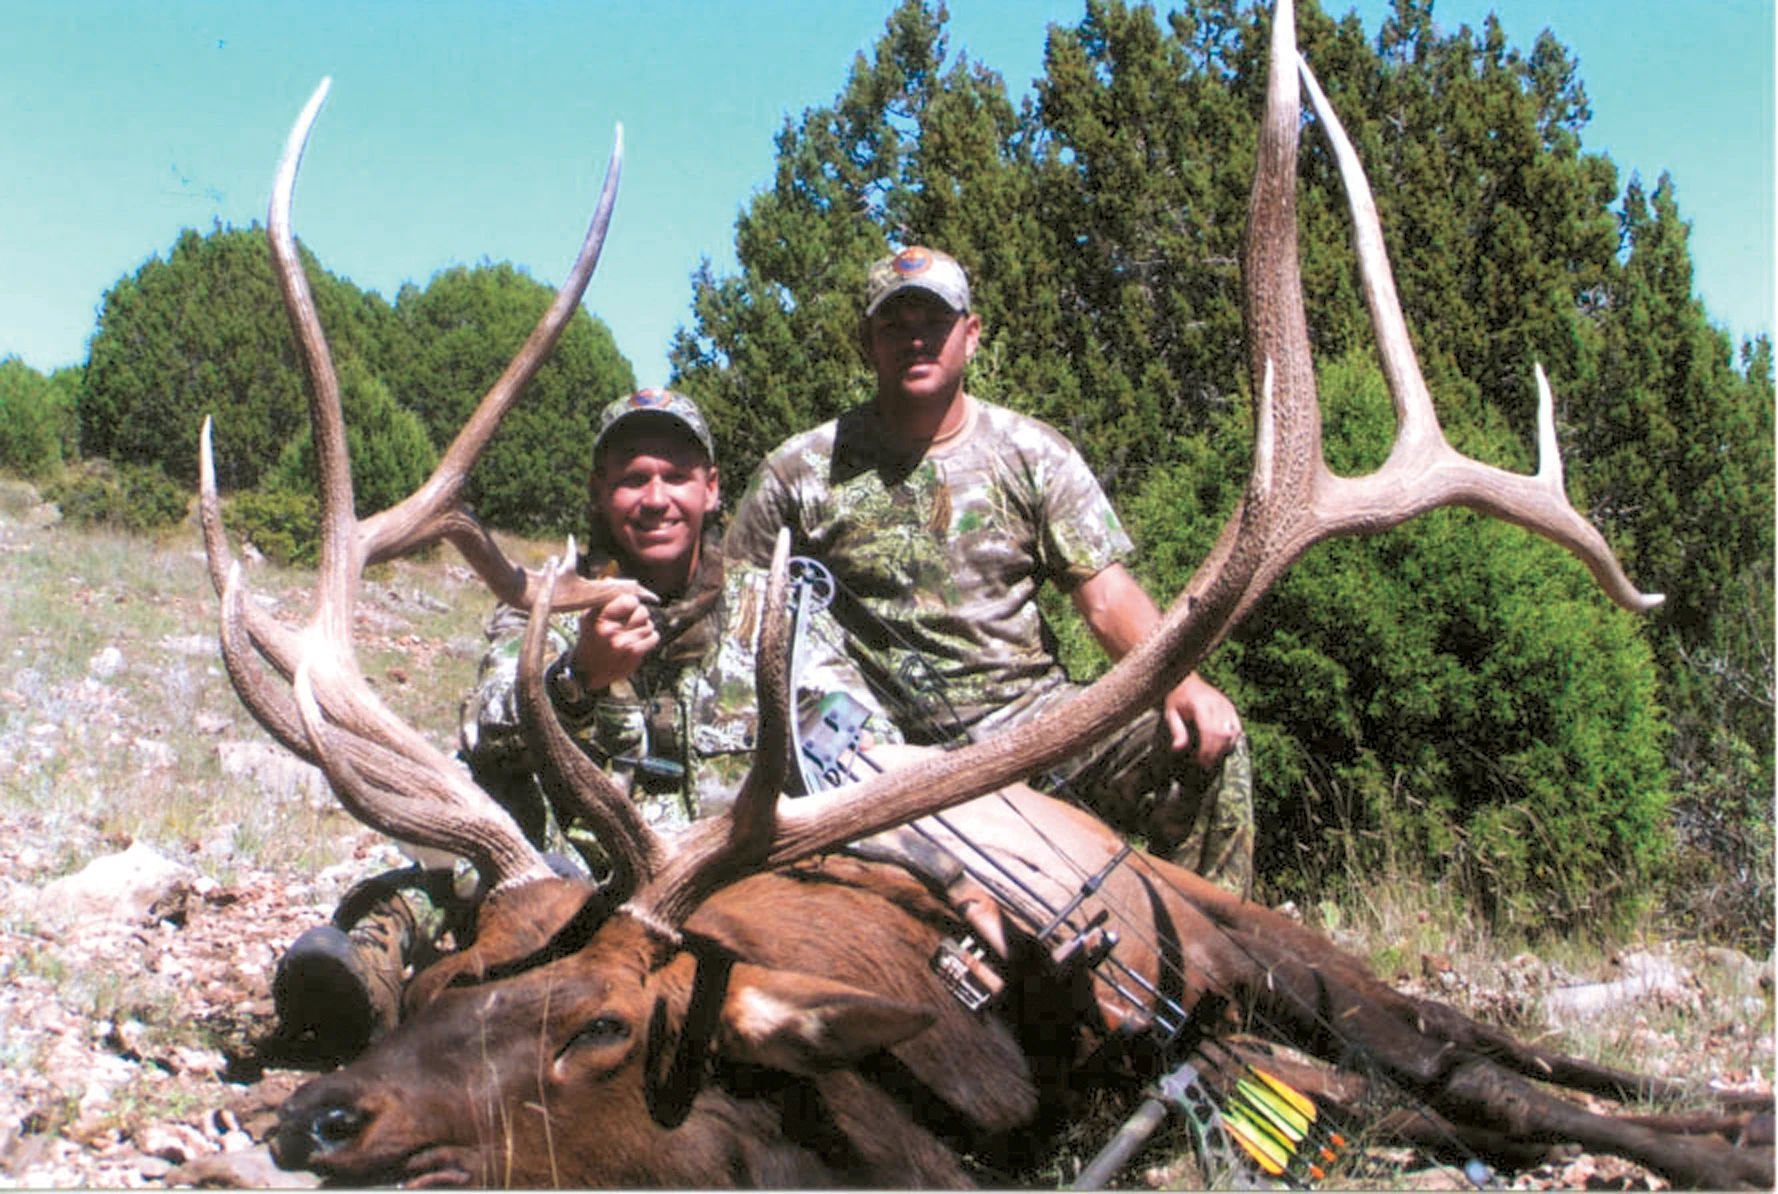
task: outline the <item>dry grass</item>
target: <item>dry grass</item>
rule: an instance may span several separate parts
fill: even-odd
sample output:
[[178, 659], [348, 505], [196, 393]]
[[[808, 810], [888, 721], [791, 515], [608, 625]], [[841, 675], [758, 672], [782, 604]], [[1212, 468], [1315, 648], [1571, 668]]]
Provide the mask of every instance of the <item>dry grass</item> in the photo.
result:
[[[195, 529], [188, 526], [158, 544], [110, 532], [60, 528], [15, 484], [0, 489], [0, 640], [10, 645], [0, 676], [0, 781], [10, 803], [37, 815], [62, 854], [58, 874], [84, 860], [95, 842], [141, 839], [170, 851], [224, 840], [248, 862], [316, 869], [330, 864], [328, 823], [340, 815], [330, 802], [242, 798], [241, 781], [222, 770], [224, 743], [272, 743], [240, 704], [221, 666], [216, 645], [216, 608]], [[457, 706], [472, 681], [483, 646], [479, 628], [491, 602], [465, 567], [441, 557], [379, 568], [367, 581], [359, 604], [360, 661], [378, 694], [448, 752], [455, 748]], [[298, 621], [307, 610], [313, 575], [260, 564], [249, 573], [254, 593], [280, 617]]]

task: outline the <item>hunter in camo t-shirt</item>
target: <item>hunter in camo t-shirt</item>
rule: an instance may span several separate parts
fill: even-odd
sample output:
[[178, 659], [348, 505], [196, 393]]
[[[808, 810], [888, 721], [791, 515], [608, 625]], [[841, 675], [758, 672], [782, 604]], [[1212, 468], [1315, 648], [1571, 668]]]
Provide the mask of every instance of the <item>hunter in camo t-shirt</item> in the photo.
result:
[[916, 671], [923, 661], [935, 669], [963, 729], [981, 733], [1018, 720], [1067, 683], [1035, 601], [1039, 585], [1048, 580], [1064, 591], [1130, 553], [1131, 542], [1080, 454], [1047, 424], [972, 398], [969, 422], [957, 436], [906, 461], [890, 458], [874, 406], [862, 407], [789, 441], [761, 465], [728, 533], [728, 558], [765, 568], [779, 526], [791, 527], [794, 553], [815, 557], [832, 570], [839, 585], [834, 611], [850, 637], [850, 647], [912, 741], [947, 741], [943, 726], [923, 728]]
[[[1055, 658], [1052, 635], [1037, 611], [1036, 590], [1046, 579], [1065, 591], [1131, 552], [1131, 542], [1083, 458], [1057, 432], [1036, 420], [973, 398], [965, 427], [953, 438], [905, 461], [888, 457], [873, 406], [861, 407], [785, 443], [758, 470], [725, 539], [730, 570], [767, 568], [778, 527], [791, 528], [793, 553], [817, 558], [833, 572], [838, 589], [832, 610], [847, 636], [847, 646], [890, 716], [910, 742], [943, 744], [990, 735], [1078, 692]], [[1120, 737], [1061, 771], [1069, 790], [1124, 831], [1143, 834], [1153, 848], [1243, 894], [1251, 882], [1251, 773], [1244, 741], [1210, 775], [1171, 755], [1153, 711]], [[1183, 799], [1197, 813], [1184, 831], [1164, 829], [1153, 820], [1160, 807]], [[1168, 802], [1169, 789], [1189, 789]]]
[[[763, 574], [780, 527], [792, 532], [792, 551], [824, 563], [836, 580], [832, 612], [873, 692], [909, 742], [942, 745], [986, 737], [1064, 701], [1078, 692], [1056, 658], [1054, 637], [1040, 615], [1036, 594], [1045, 581], [1070, 594], [1100, 640], [1115, 656], [1133, 645], [1160, 614], [1123, 566], [1133, 546], [1092, 472], [1075, 448], [1047, 424], [967, 395], [961, 381], [980, 338], [963, 267], [943, 253], [916, 245], [874, 264], [868, 276], [859, 343], [878, 380], [875, 399], [780, 446], [758, 469], [728, 531], [724, 549], [731, 573]], [[1036, 781], [1057, 787], [1161, 853], [1238, 893], [1250, 888], [1253, 833], [1250, 768], [1237, 714], [1228, 699], [1193, 674], [1166, 696], [1166, 711], [1151, 709], [1120, 734]], [[1182, 749], [1170, 717], [1195, 733], [1198, 747]]]

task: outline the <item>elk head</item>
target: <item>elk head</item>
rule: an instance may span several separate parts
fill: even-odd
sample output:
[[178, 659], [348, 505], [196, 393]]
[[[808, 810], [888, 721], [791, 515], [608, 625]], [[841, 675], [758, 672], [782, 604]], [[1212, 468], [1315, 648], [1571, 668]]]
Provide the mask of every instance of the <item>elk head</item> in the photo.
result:
[[[1367, 182], [1333, 114], [1296, 54], [1290, 0], [1275, 15], [1268, 95], [1250, 206], [1244, 284], [1256, 422], [1255, 465], [1244, 497], [1206, 561], [1150, 638], [1065, 709], [961, 751], [935, 756], [843, 789], [779, 801], [787, 754], [784, 617], [767, 615], [759, 648], [760, 758], [731, 812], [660, 837], [561, 731], [542, 692], [542, 645], [547, 614], [607, 600], [610, 589], [549, 567], [535, 574], [510, 564], [458, 501], [464, 475], [565, 324], [590, 275], [613, 200], [619, 157], [615, 152], [597, 215], [558, 299], [424, 485], [395, 508], [354, 520], [337, 385], [288, 226], [295, 168], [326, 87], [306, 107], [286, 147], [267, 224], [280, 284], [304, 352], [323, 488], [322, 560], [316, 607], [306, 628], [293, 632], [245, 601], [238, 567], [229, 567], [205, 433], [204, 523], [213, 579], [223, 599], [223, 655], [241, 698], [276, 738], [323, 769], [351, 811], [377, 829], [469, 857], [488, 886], [475, 943], [426, 974], [409, 1002], [431, 1006], [353, 1067], [304, 1089], [287, 1109], [279, 1160], [355, 1180], [704, 1184], [737, 1180], [794, 1182], [892, 1171], [908, 1181], [956, 1180], [940, 1161], [882, 1170], [826, 1167], [818, 1142], [766, 1157], [755, 1142], [786, 1131], [785, 1091], [801, 1080], [823, 1082], [822, 1098], [868, 1128], [884, 1116], [845, 1068], [887, 1048], [921, 1081], [979, 1053], [985, 1078], [951, 1101], [984, 1125], [1005, 1127], [1033, 1115], [1033, 1080], [1001, 1027], [945, 1028], [957, 1006], [926, 982], [887, 977], [868, 956], [870, 933], [933, 933], [857, 909], [824, 910], [819, 933], [770, 873], [841, 844], [967, 801], [1061, 761], [1122, 726], [1198, 664], [1287, 565], [1328, 536], [1375, 533], [1437, 506], [1466, 505], [1545, 534], [1582, 558], [1612, 598], [1635, 610], [1658, 602], [1631, 587], [1601, 536], [1567, 503], [1555, 443], [1552, 398], [1539, 367], [1541, 469], [1519, 476], [1462, 457], [1444, 441], [1406, 333]], [[444, 537], [456, 545], [498, 597], [532, 611], [520, 679], [527, 731], [617, 863], [617, 880], [598, 893], [554, 877], [508, 816], [371, 693], [351, 653], [351, 609], [363, 567]], [[1356, 226], [1357, 252], [1400, 430], [1388, 461], [1368, 477], [1337, 477], [1325, 466], [1297, 260], [1295, 201], [1300, 71], [1341, 164]], [[679, 1105], [657, 1101], [666, 1073], [728, 1065], [758, 1097]], [[923, 1130], [895, 1138], [904, 1155], [931, 1147]], [[660, 1135], [689, 1112], [707, 1131]], [[783, 567], [776, 568], [768, 606], [782, 611]], [[793, 942], [772, 935], [801, 918], [805, 932]], [[774, 921], [759, 910], [776, 900], [787, 908]]]

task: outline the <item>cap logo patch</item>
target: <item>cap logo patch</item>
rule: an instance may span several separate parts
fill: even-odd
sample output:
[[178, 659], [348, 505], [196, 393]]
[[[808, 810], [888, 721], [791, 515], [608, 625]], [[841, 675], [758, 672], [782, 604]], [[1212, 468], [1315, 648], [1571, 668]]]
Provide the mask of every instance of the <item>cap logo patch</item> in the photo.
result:
[[897, 254], [893, 260], [893, 267], [896, 272], [904, 277], [920, 274], [931, 268], [934, 259], [929, 251], [919, 247], [910, 247]]
[[657, 388], [648, 388], [637, 391], [631, 396], [629, 404], [632, 409], [649, 409], [665, 406], [669, 404], [673, 396], [671, 392]]

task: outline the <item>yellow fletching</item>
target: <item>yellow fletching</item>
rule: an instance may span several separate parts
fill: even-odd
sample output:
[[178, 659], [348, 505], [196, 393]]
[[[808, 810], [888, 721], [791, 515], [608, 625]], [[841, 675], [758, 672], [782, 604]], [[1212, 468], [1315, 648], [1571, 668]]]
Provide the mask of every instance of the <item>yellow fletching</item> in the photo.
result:
[[1273, 1157], [1271, 1151], [1257, 1140], [1240, 1124], [1228, 1117], [1224, 1117], [1224, 1127], [1229, 1133], [1243, 1148], [1269, 1175], [1278, 1176], [1284, 1172], [1284, 1165]]
[[1295, 1151], [1292, 1142], [1263, 1117], [1256, 1114], [1252, 1109], [1240, 1104], [1233, 1104], [1223, 1111], [1225, 1118], [1233, 1118], [1255, 1138], [1265, 1144], [1281, 1163], [1287, 1163]]
[[1313, 1123], [1317, 1117], [1316, 1105], [1306, 1096], [1276, 1077], [1261, 1069], [1249, 1066], [1249, 1071], [1282, 1099], [1291, 1106], [1309, 1123]]
[[1270, 1090], [1253, 1081], [1243, 1078], [1237, 1082], [1237, 1093], [1272, 1122], [1294, 1143], [1307, 1134], [1311, 1123], [1301, 1116], [1293, 1106]]

